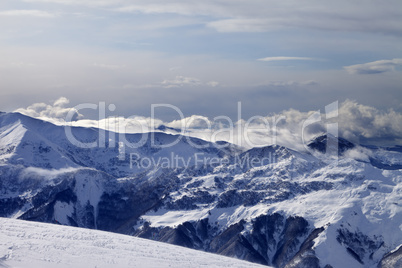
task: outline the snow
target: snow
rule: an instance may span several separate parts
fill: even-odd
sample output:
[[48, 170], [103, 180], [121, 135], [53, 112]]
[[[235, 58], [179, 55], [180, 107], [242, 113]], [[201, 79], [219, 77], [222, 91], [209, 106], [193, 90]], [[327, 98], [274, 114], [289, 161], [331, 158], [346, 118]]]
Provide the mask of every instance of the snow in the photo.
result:
[[54, 206], [54, 217], [57, 222], [64, 225], [69, 225], [69, 222], [68, 217], [72, 217], [72, 215], [74, 212], [74, 207], [72, 204], [64, 202], [57, 201]]
[[4, 153], [0, 151], [0, 160], [4, 160], [8, 158], [14, 153], [15, 149], [19, 144], [27, 129], [22, 126], [19, 121], [18, 121], [13, 124], [1, 127], [0, 130], [0, 149], [2, 150], [6, 149], [7, 151]]
[[103, 193], [103, 190], [101, 184], [101, 178], [97, 175], [90, 177], [84, 174], [77, 174], [75, 178], [76, 178], [75, 192], [80, 205], [83, 207], [87, 205], [88, 203], [94, 207], [95, 217], [95, 227], [97, 228], [96, 224], [97, 222], [97, 215], [98, 211], [97, 207]]
[[[175, 226], [187, 221], [196, 221], [208, 216], [209, 222], [222, 230], [244, 219], [248, 222], [256, 217], [277, 212], [289, 216], [301, 216], [316, 228], [324, 227], [325, 229], [315, 241], [314, 250], [322, 265], [331, 264], [332, 267], [375, 267], [385, 254], [395, 249], [402, 242], [402, 174], [401, 170], [382, 170], [374, 167], [367, 163], [363, 163], [349, 158], [345, 158], [321, 167], [317, 165], [307, 176], [299, 172], [304, 166], [297, 166], [293, 172], [294, 165], [299, 164], [292, 159], [280, 162], [272, 167], [258, 167], [234, 176], [232, 183], [242, 183], [247, 188], [260, 183], [264, 185], [278, 181], [288, 180], [302, 184], [310, 181], [329, 182], [333, 184], [332, 189], [324, 189], [296, 195], [286, 200], [269, 204], [261, 203], [251, 206], [238, 205], [233, 207], [217, 208], [214, 203], [202, 210], [171, 211], [164, 209], [148, 213], [142, 217], [154, 227]], [[378, 239], [385, 242], [374, 253], [371, 258], [366, 253], [363, 266], [347, 252], [346, 247], [337, 241], [338, 231], [345, 228], [353, 233], [362, 233], [369, 239], [376, 242]], [[191, 183], [199, 180], [201, 185], [207, 190], [217, 191], [212, 182], [213, 175], [192, 177]], [[178, 191], [172, 194], [175, 200], [181, 198]], [[244, 232], [249, 232], [250, 224], [245, 226]], [[254, 177], [254, 173], [259, 173], [263, 171], [262, 176]], [[190, 193], [182, 190], [182, 196]], [[219, 173], [220, 177], [225, 173]]]
[[0, 267], [28, 267], [33, 268], [40, 267], [47, 268], [55, 267], [59, 268], [70, 267], [81, 268], [95, 267], [99, 268], [106, 267], [212, 267], [267, 267], [231, 258], [189, 249], [158, 242], [128, 236], [93, 230], [56, 225], [22, 221], [13, 219], [0, 218]]
[[330, 265], [335, 268], [358, 267], [362, 266], [350, 255], [345, 253], [345, 248], [339, 243], [333, 243], [331, 238], [336, 237], [335, 229], [331, 227], [330, 231], [326, 230], [326, 232], [321, 233], [317, 239], [315, 239], [315, 251], [317, 256], [319, 256], [321, 265], [332, 264]]
[[185, 222], [190, 221], [196, 221], [200, 219], [204, 218], [208, 216], [208, 209], [199, 210], [183, 211], [170, 211], [165, 209], [161, 209], [156, 212], [151, 212], [142, 217], [142, 219], [151, 222], [151, 227], [165, 227], [163, 226], [175, 227]]

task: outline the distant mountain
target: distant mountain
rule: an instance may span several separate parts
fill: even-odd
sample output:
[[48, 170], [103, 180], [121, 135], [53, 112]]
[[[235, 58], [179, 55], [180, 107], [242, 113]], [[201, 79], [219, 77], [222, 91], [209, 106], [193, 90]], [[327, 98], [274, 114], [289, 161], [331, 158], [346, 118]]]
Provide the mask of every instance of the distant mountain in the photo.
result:
[[[402, 261], [400, 250], [402, 243], [401, 223], [402, 219], [402, 153], [397, 150], [363, 147], [343, 139], [325, 135], [316, 138], [308, 144], [309, 151], [298, 152], [279, 145], [274, 145], [246, 150], [225, 142], [210, 143], [199, 139], [161, 133], [129, 134], [125, 135], [92, 128], [70, 128], [73, 139], [66, 134], [65, 128], [15, 113], [0, 114], [0, 216], [102, 230], [131, 235], [224, 255], [276, 267], [389, 267]], [[327, 149], [337, 149], [336, 158], [326, 156]], [[99, 145], [92, 148], [81, 148], [93, 142]]]

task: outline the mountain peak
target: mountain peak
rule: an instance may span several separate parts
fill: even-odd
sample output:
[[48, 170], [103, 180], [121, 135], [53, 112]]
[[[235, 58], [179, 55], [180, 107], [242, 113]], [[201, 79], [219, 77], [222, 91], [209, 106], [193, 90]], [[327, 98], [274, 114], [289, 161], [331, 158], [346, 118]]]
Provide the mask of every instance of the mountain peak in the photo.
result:
[[334, 145], [337, 145], [338, 150], [338, 154], [341, 155], [346, 151], [351, 149], [355, 147], [355, 144], [341, 137], [336, 137], [331, 134], [323, 134], [313, 139], [308, 145], [309, 148], [317, 151], [322, 153], [326, 153], [328, 148], [330, 149], [334, 147]]

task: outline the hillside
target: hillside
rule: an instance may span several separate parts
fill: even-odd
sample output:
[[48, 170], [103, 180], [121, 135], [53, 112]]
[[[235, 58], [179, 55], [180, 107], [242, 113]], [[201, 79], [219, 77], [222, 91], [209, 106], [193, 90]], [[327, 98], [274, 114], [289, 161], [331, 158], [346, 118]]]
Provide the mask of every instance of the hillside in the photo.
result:
[[12, 219], [0, 218], [0, 267], [45, 267], [54, 268], [71, 267], [84, 268], [95, 267], [99, 268], [106, 267], [209, 267], [264, 267], [259, 265], [217, 255], [193, 250], [158, 242], [106, 232], [48, 224], [30, 222]]

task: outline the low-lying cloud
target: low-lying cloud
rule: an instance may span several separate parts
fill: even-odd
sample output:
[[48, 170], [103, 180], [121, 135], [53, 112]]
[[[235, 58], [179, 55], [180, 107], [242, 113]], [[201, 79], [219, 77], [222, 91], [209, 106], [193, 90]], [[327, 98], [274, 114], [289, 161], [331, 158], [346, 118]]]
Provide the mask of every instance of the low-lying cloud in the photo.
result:
[[38, 118], [56, 123], [57, 122], [63, 122], [66, 118], [68, 114], [72, 111], [74, 115], [73, 120], [81, 119], [84, 116], [78, 112], [75, 108], [65, 107], [70, 102], [66, 97], [61, 97], [55, 101], [51, 104], [39, 103], [35, 103], [31, 105], [26, 108], [21, 108], [14, 111], [20, 113], [27, 115], [31, 117]]
[[[76, 108], [65, 107], [70, 101], [62, 97], [51, 105], [42, 103], [35, 103], [26, 108], [20, 108], [15, 111], [32, 117], [36, 117], [60, 125], [68, 124], [65, 120], [67, 114], [71, 109], [75, 115], [72, 126], [95, 127], [123, 133], [142, 133], [152, 131], [161, 131], [171, 134], [180, 134], [215, 142], [221, 140], [236, 144], [246, 148], [257, 147], [276, 144], [303, 151], [306, 143], [314, 137], [325, 133], [329, 124], [338, 124], [339, 135], [356, 143], [382, 145], [402, 144], [402, 114], [392, 110], [384, 111], [349, 100], [338, 105], [337, 101], [331, 106], [339, 109], [335, 111], [328, 111], [325, 115], [324, 110], [318, 111], [303, 112], [293, 109], [286, 110], [280, 113], [262, 116], [255, 116], [247, 120], [232, 121], [229, 117], [222, 115], [212, 119], [204, 116], [196, 115], [185, 117], [182, 113], [180, 119], [168, 122], [154, 118], [139, 116], [132, 116], [127, 118], [119, 116], [112, 116], [98, 120], [90, 119], [84, 119]], [[314, 124], [307, 124], [310, 120]]]
[[380, 4], [375, 1], [366, 1], [363, 5], [352, 1], [340, 0], [333, 4], [320, 1], [299, 1], [293, 0], [284, 2], [261, 0], [237, 1], [224, 0], [220, 1], [208, 0], [196, 2], [197, 3], [182, 0], [171, 2], [156, 0], [139, 0], [135, 1], [129, 0], [121, 0], [117, 1], [109, 0], [96, 1], [90, 0], [24, 0], [24, 2], [62, 4], [74, 6], [100, 7], [105, 10], [126, 13], [160, 15], [166, 14], [182, 16], [202, 16], [211, 18], [205, 25], [220, 32], [258, 32], [271, 31], [286, 28], [297, 28], [318, 29], [328, 31], [355, 31], [376, 33], [381, 32], [400, 36], [401, 32], [401, 4], [399, 0], [389, 0], [386, 5]]
[[308, 57], [293, 57], [279, 56], [277, 57], [267, 57], [258, 59], [258, 61], [264, 61], [268, 62], [275, 61], [286, 61], [303, 60], [316, 60], [316, 59]]
[[176, 76], [175, 79], [170, 80], [166, 80], [162, 81], [161, 85], [164, 87], [168, 88], [175, 87], [179, 87], [187, 85], [190, 86], [197, 86], [202, 84], [201, 80], [197, 79], [197, 78], [181, 76]]
[[39, 10], [7, 10], [5, 11], [0, 11], [0, 16], [20, 17], [24, 17], [28, 16], [33, 17], [50, 18], [54, 18], [58, 16], [56, 14], [45, 11]]
[[202, 80], [194, 77], [190, 77], [178, 75], [171, 79], [165, 79], [162, 81], [158, 83], [141, 85], [134, 85], [128, 84], [124, 85], [124, 88], [173, 88], [194, 87], [199, 86], [216, 87], [220, 85], [220, 83], [216, 81], [203, 82]]
[[400, 58], [394, 58], [396, 59], [388, 60], [380, 60], [372, 62], [362, 64], [358, 64], [349, 66], [346, 66], [343, 68], [351, 74], [376, 74], [383, 73], [396, 70], [395, 69], [395, 67], [400, 66], [402, 65], [402, 59]]

